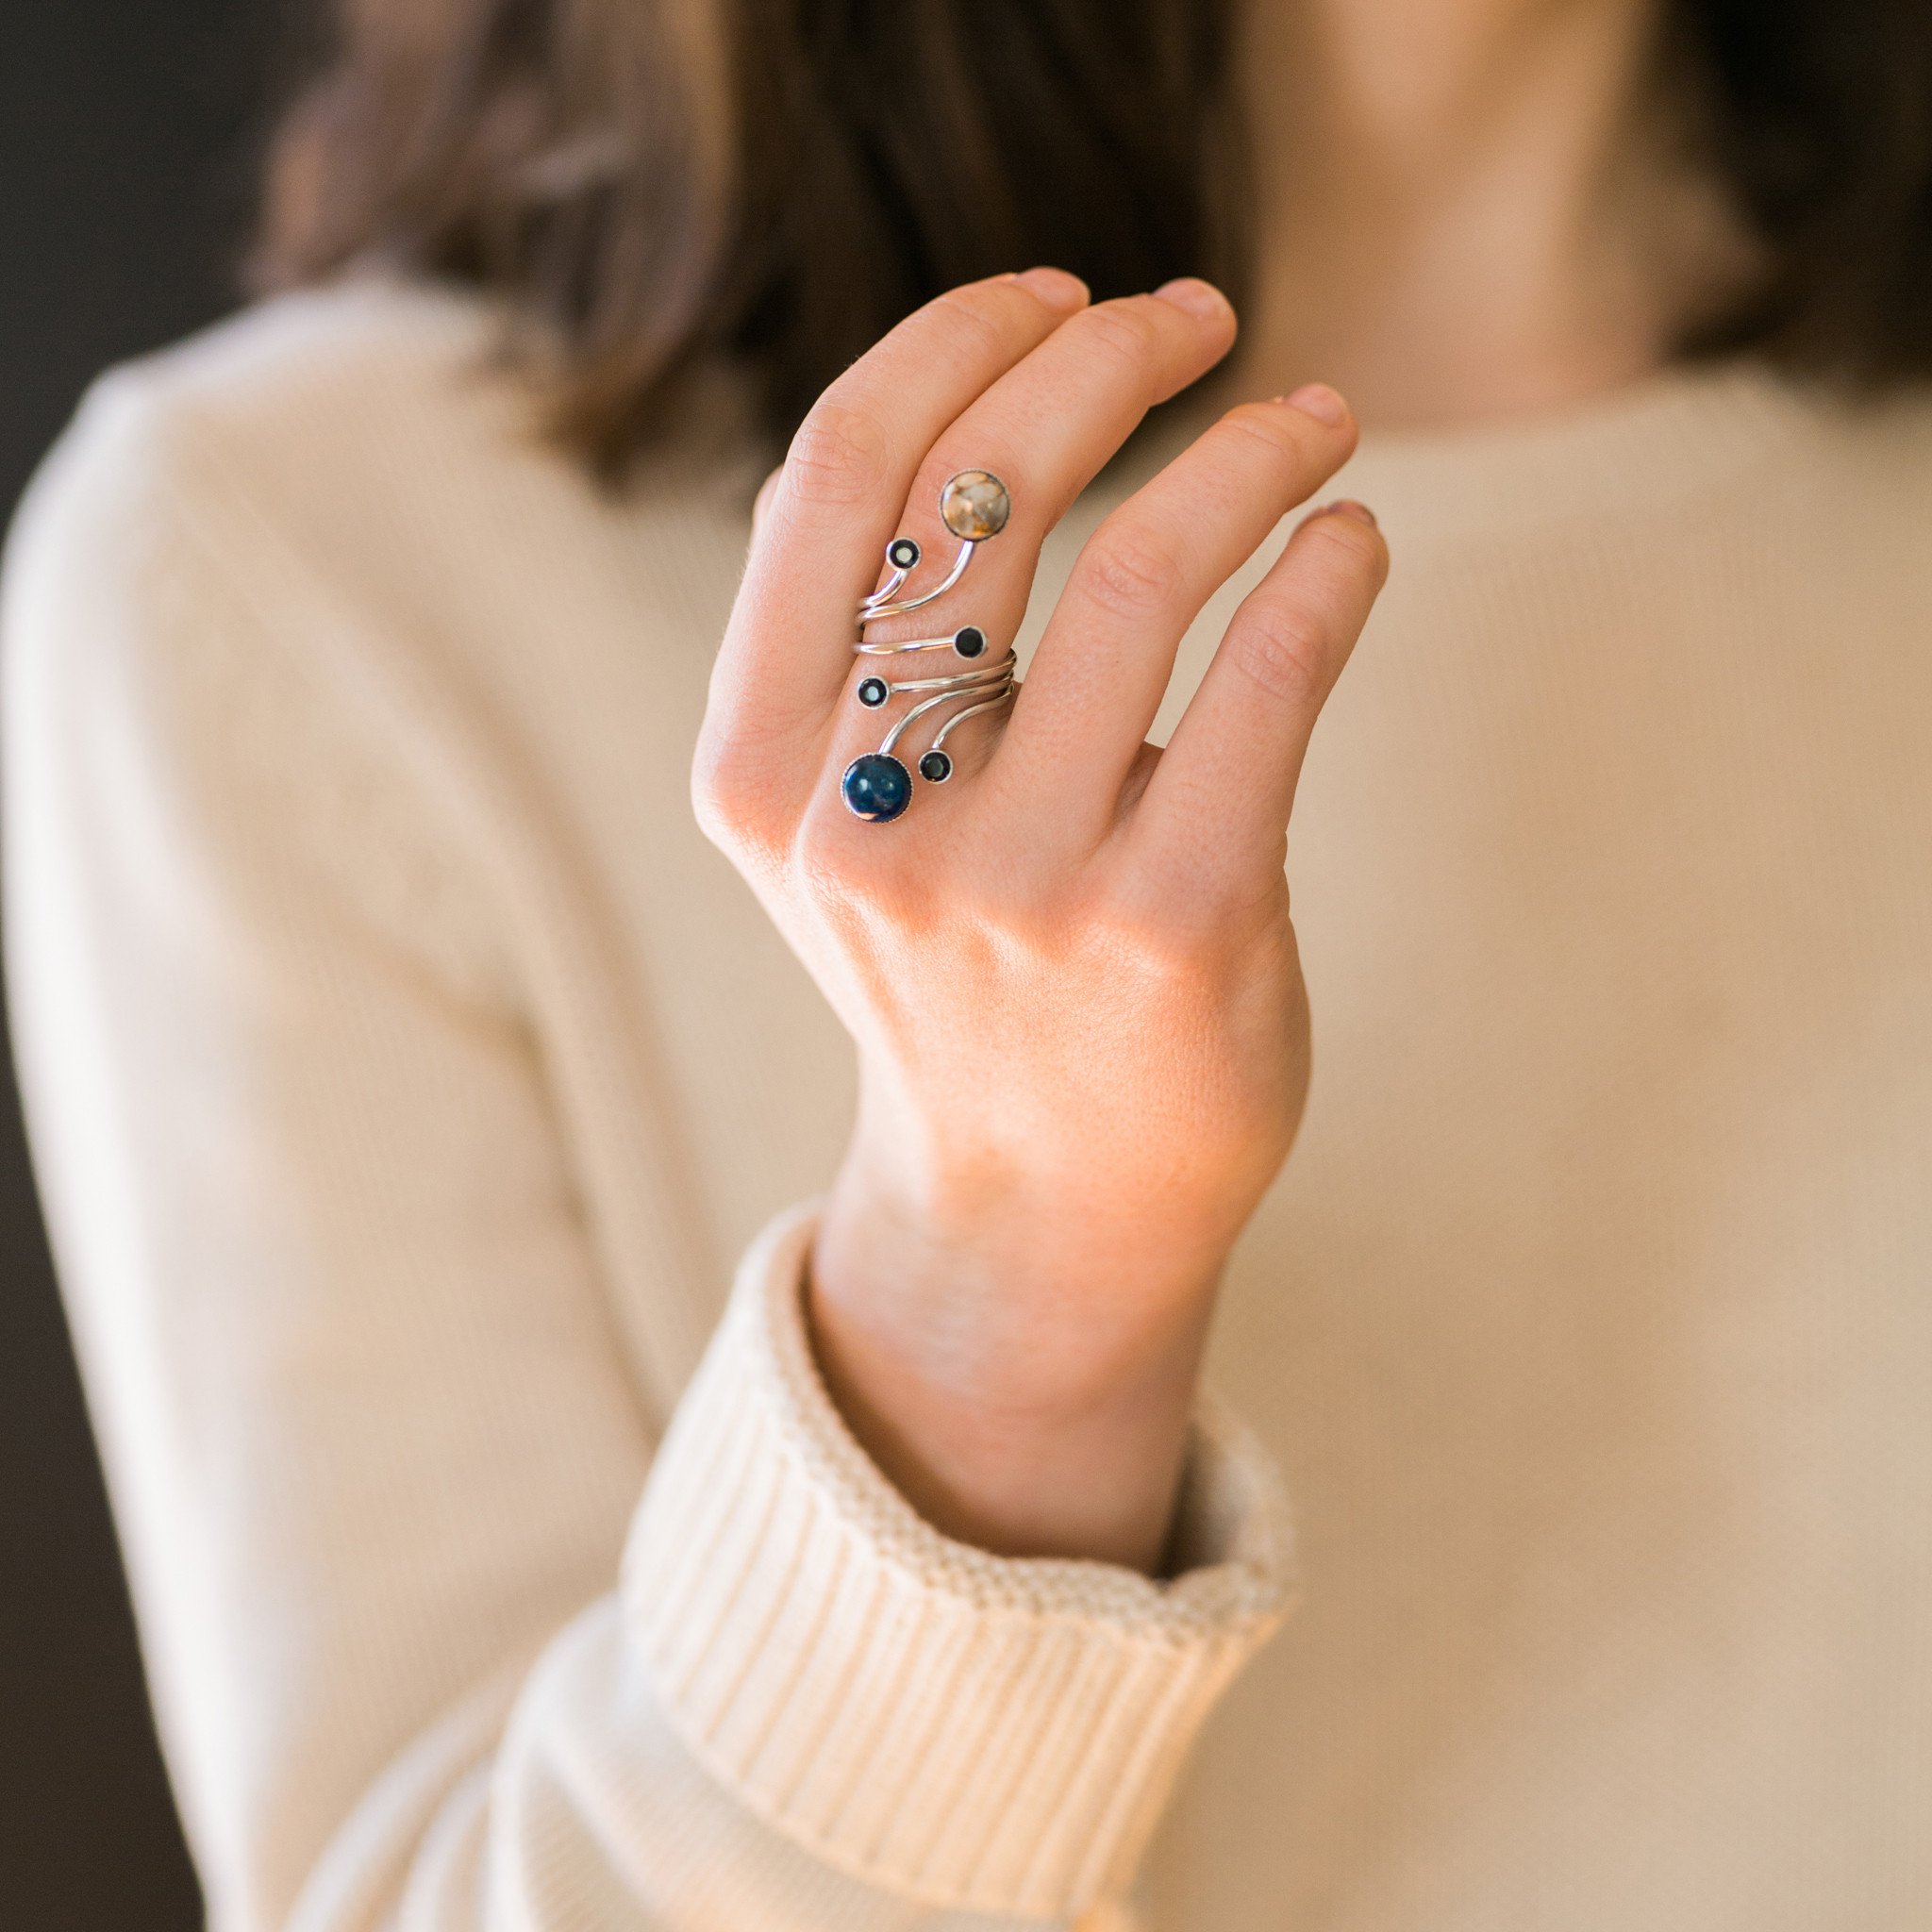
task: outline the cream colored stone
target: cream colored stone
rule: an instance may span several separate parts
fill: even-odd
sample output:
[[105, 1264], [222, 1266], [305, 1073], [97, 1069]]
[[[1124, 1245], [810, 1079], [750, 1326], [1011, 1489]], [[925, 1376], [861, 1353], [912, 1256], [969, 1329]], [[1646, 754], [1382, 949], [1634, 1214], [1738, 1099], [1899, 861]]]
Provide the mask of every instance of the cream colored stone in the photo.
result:
[[997, 535], [1007, 525], [1011, 509], [1010, 494], [1002, 481], [987, 470], [970, 470], [954, 475], [943, 489], [940, 505], [941, 517], [949, 529], [963, 541], [979, 542]]

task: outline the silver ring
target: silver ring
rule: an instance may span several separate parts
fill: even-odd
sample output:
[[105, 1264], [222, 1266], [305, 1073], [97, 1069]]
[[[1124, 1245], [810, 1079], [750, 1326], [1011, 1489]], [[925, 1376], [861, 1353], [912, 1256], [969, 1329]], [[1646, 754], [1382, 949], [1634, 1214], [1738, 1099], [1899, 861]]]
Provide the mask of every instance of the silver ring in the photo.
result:
[[966, 719], [992, 711], [1011, 700], [1017, 661], [1011, 649], [992, 663], [979, 663], [990, 647], [986, 630], [969, 623], [947, 634], [891, 644], [867, 643], [862, 631], [871, 623], [918, 610], [953, 590], [961, 580], [979, 543], [998, 535], [1009, 519], [1012, 502], [1006, 485], [989, 471], [969, 469], [951, 477], [940, 493], [940, 516], [961, 545], [942, 582], [919, 594], [904, 595], [908, 581], [922, 560], [922, 548], [911, 537], [895, 537], [886, 549], [887, 579], [858, 607], [860, 638], [854, 650], [861, 656], [893, 658], [906, 654], [948, 649], [973, 668], [941, 676], [895, 678], [869, 673], [855, 689], [858, 704], [878, 710], [901, 693], [919, 699], [891, 727], [877, 750], [852, 760], [841, 778], [841, 796], [853, 814], [874, 824], [896, 819], [908, 808], [913, 792], [912, 774], [894, 752], [903, 735], [917, 721], [958, 700], [968, 701], [941, 724], [917, 763], [918, 774], [929, 783], [942, 783], [952, 775], [953, 762], [943, 741]]

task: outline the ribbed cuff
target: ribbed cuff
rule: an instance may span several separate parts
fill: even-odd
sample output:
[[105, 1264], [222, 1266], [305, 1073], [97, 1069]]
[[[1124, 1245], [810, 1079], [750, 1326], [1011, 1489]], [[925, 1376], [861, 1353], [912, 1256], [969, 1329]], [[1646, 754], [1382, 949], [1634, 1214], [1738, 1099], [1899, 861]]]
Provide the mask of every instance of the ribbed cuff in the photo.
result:
[[748, 1807], [830, 1863], [888, 1890], [937, 1906], [1055, 1919], [1073, 1916], [1124, 1890], [1198, 1728], [1227, 1682], [1280, 1622], [1290, 1591], [1291, 1553], [1285, 1511], [1267, 1457], [1229, 1418], [1207, 1411], [1198, 1422], [1174, 1547], [1198, 1565], [1167, 1583], [1087, 1560], [1002, 1559], [946, 1539], [923, 1521], [867, 1460], [828, 1400], [810, 1356], [799, 1292], [815, 1218], [801, 1208], [773, 1224], [747, 1253], [728, 1311], [666, 1435], [633, 1528], [625, 1564], [625, 1613], [671, 1721], [697, 1757]]

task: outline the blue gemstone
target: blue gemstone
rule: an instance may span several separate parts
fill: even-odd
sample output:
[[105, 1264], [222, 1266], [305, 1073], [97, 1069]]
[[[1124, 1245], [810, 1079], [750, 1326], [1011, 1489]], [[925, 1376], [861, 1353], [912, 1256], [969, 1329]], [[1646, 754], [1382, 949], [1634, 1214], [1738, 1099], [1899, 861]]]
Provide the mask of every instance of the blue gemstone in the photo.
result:
[[894, 541], [889, 548], [889, 560], [894, 568], [908, 570], [915, 567], [921, 559], [921, 548], [914, 540], [901, 538]]
[[858, 758], [847, 767], [841, 781], [841, 794], [850, 811], [868, 822], [886, 822], [902, 815], [910, 801], [913, 788], [910, 772], [900, 760], [887, 753], [870, 753]]
[[890, 688], [884, 679], [874, 676], [863, 679], [857, 689], [858, 698], [862, 705], [875, 708], [884, 705], [890, 696]]
[[977, 626], [968, 625], [956, 633], [953, 643], [956, 653], [962, 658], [974, 658], [984, 653], [987, 643], [985, 633]]
[[942, 751], [934, 749], [924, 754], [919, 761], [919, 770], [922, 776], [929, 782], [941, 783], [951, 776], [953, 769], [953, 762], [949, 755]]

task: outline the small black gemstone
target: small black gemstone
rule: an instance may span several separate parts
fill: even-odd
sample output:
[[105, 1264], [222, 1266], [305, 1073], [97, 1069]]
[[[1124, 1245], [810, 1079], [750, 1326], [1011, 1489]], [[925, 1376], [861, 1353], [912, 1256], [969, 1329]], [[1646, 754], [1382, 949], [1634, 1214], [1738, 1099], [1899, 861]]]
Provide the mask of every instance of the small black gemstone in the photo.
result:
[[931, 750], [923, 756], [919, 763], [920, 774], [931, 783], [943, 783], [952, 774], [953, 762], [949, 755], [941, 750]]
[[858, 688], [857, 694], [860, 703], [866, 707], [875, 708], [885, 705], [890, 695], [890, 690], [886, 680], [873, 675], [862, 680]]
[[912, 794], [911, 774], [901, 761], [888, 754], [871, 753], [856, 758], [846, 770], [841, 780], [841, 794], [850, 811], [870, 823], [894, 820], [906, 810]]
[[895, 540], [889, 547], [888, 556], [890, 563], [896, 569], [910, 570], [918, 565], [922, 553], [919, 544], [913, 540], [903, 538]]
[[954, 647], [958, 655], [963, 658], [974, 658], [983, 654], [987, 646], [987, 640], [983, 630], [974, 625], [966, 625], [957, 632], [954, 641]]

